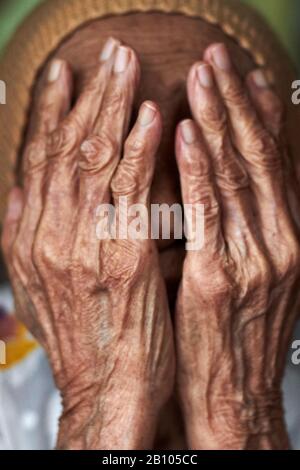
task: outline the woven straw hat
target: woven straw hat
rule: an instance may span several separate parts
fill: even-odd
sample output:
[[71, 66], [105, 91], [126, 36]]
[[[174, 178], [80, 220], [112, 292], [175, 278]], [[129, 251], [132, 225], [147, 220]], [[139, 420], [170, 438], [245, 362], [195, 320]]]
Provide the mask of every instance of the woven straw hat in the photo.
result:
[[[33, 86], [38, 72], [49, 56], [57, 47], [65, 37], [85, 22], [110, 15], [118, 15], [134, 12], [149, 12], [174, 13], [200, 18], [218, 27], [227, 35], [234, 39], [241, 47], [249, 53], [256, 65], [264, 67], [270, 81], [272, 81], [279, 94], [289, 107], [289, 114], [296, 112], [291, 108], [290, 87], [295, 77], [295, 70], [286, 53], [270, 29], [257, 13], [241, 2], [236, 0], [69, 0], [46, 0], [28, 17], [16, 33], [7, 48], [0, 63], [0, 76], [7, 86], [7, 105], [0, 105], [0, 224], [3, 219], [7, 195], [13, 183], [15, 163], [22, 144]], [[289, 140], [294, 140], [290, 133]]]

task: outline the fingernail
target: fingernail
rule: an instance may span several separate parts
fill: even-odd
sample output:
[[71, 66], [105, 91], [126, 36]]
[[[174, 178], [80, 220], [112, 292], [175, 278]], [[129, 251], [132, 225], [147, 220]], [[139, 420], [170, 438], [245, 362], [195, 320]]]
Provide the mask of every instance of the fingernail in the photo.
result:
[[255, 84], [258, 88], [267, 88], [269, 85], [265, 75], [263, 71], [258, 69], [253, 72], [252, 73], [252, 78]]
[[7, 212], [7, 216], [9, 220], [18, 220], [22, 212], [22, 202], [19, 191], [21, 191], [17, 188], [14, 188], [10, 193], [8, 200]]
[[144, 127], [150, 125], [153, 121], [155, 117], [157, 111], [156, 110], [150, 103], [144, 103], [141, 108], [139, 113], [138, 120], [139, 124]]
[[202, 86], [206, 88], [211, 88], [213, 85], [213, 78], [212, 71], [210, 66], [206, 64], [203, 64], [198, 67], [197, 72], [198, 78], [201, 85]]
[[57, 80], [60, 74], [61, 69], [62, 65], [62, 61], [57, 59], [53, 60], [50, 66], [50, 67], [48, 75], [48, 80], [49, 82], [53, 82]]
[[189, 120], [185, 121], [184, 120], [181, 124], [181, 130], [183, 138], [186, 144], [189, 144], [187, 145], [194, 143], [196, 140], [196, 132], [195, 127], [193, 122]]
[[212, 50], [212, 54], [213, 60], [216, 66], [220, 69], [225, 71], [229, 71], [231, 67], [231, 62], [229, 54], [227, 49], [224, 44], [217, 44]]
[[107, 61], [111, 56], [114, 50], [119, 43], [118, 41], [117, 41], [113, 38], [109, 38], [106, 42], [104, 46], [100, 55], [100, 61]]
[[130, 53], [129, 49], [123, 46], [119, 46], [117, 51], [115, 61], [114, 68], [114, 72], [119, 73], [124, 72], [126, 69], [129, 62]]

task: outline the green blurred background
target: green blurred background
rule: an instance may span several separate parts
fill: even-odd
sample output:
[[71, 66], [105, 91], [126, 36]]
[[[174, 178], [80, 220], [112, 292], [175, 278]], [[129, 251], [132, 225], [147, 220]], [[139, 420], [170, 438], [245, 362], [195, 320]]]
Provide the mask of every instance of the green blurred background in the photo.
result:
[[[242, 0], [256, 7], [266, 17], [276, 30], [298, 65], [300, 65], [300, 54], [298, 54], [298, 49], [300, 45], [300, 34], [297, 25], [300, 21], [300, 0]], [[20, 21], [42, 0], [0, 0], [0, 51]]]

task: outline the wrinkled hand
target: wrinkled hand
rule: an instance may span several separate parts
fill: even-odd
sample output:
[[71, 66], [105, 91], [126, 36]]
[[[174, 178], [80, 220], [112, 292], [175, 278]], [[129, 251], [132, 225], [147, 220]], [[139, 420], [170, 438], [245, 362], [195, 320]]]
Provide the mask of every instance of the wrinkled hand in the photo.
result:
[[286, 449], [289, 445], [284, 425], [281, 397], [281, 383], [289, 341], [297, 315], [299, 282], [299, 240], [287, 198], [288, 181], [284, 169], [283, 161], [286, 157], [286, 150], [281, 142], [282, 120], [281, 104], [267, 83], [261, 71], [251, 72], [244, 86], [234, 67], [227, 50], [222, 44], [213, 44], [206, 50], [204, 61], [193, 66], [188, 78], [188, 92], [190, 104], [195, 121], [185, 121], [178, 127], [176, 147], [184, 203], [201, 203], [205, 205], [205, 246], [199, 251], [187, 252], [182, 283], [177, 304], [176, 329], [178, 356], [178, 383], [182, 401], [190, 446], [194, 448], [215, 449]]
[[56, 383], [62, 394], [63, 408], [57, 448], [89, 449], [142, 448], [151, 446], [158, 413], [172, 390], [174, 366], [172, 334], [165, 288], [159, 269], [156, 248], [152, 240], [98, 240], [96, 234], [96, 209], [99, 204], [114, 202], [116, 213], [120, 214], [119, 196], [126, 196], [128, 205], [138, 203], [149, 205], [149, 194], [162, 127], [160, 113], [155, 104], [147, 102], [142, 105], [138, 119], [123, 148], [123, 142], [130, 120], [134, 95], [139, 79], [139, 65], [134, 51], [110, 39], [103, 50], [97, 73], [87, 85], [71, 111], [72, 75], [65, 61], [53, 62], [49, 74], [49, 80], [41, 96], [38, 108], [38, 118], [30, 132], [30, 138], [24, 151], [24, 191], [13, 189], [3, 235], [3, 246], [10, 272], [19, 317], [45, 348], [49, 357]]

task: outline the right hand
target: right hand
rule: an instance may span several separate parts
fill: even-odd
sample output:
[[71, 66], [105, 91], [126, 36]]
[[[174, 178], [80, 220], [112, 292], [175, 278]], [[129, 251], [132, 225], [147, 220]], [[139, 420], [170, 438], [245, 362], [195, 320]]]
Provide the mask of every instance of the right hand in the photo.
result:
[[97, 240], [95, 213], [97, 205], [114, 201], [116, 212], [120, 213], [119, 196], [126, 196], [129, 204], [141, 203], [149, 207], [149, 195], [155, 164], [155, 155], [160, 142], [162, 126], [160, 112], [155, 104], [147, 102], [142, 105], [138, 119], [124, 146], [124, 158], [120, 161], [136, 88], [139, 81], [139, 65], [134, 51], [111, 39], [106, 46], [98, 72], [70, 112], [72, 75], [66, 63], [61, 61], [51, 66], [50, 79], [40, 98], [38, 114], [24, 152], [24, 190], [13, 189], [3, 234], [3, 247], [15, 296], [17, 315], [46, 349], [57, 385], [62, 394], [64, 411], [61, 421], [58, 448], [120, 448], [129, 449], [149, 447], [153, 438], [158, 413], [172, 391], [174, 370], [173, 338], [165, 286], [160, 272], [155, 244], [150, 240]]

